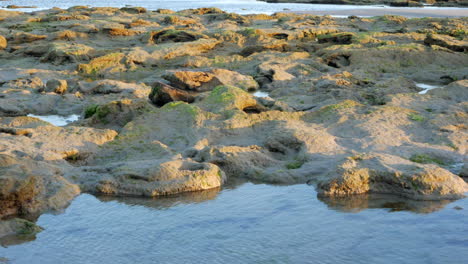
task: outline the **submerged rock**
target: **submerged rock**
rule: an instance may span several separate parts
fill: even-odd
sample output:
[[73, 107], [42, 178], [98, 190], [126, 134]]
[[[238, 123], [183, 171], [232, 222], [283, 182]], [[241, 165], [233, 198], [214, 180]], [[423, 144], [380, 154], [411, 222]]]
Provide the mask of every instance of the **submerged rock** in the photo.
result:
[[18, 218], [14, 218], [14, 219], [0, 221], [0, 239], [5, 236], [14, 235], [23, 237], [23, 239], [27, 239], [28, 237], [32, 237], [39, 233], [43, 230], [40, 226], [38, 226], [34, 223], [27, 220], [22, 219]]

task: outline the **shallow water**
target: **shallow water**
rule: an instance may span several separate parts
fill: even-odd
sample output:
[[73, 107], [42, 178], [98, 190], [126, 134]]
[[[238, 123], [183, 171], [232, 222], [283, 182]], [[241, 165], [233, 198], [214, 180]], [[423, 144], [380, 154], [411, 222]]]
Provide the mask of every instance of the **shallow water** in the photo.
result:
[[425, 94], [430, 90], [438, 88], [440, 88], [440, 86], [432, 85], [421, 83], [416, 83], [416, 86], [422, 89], [425, 89], [421, 91], [420, 90], [419, 94]]
[[257, 91], [252, 94], [252, 95], [256, 97], [262, 98], [266, 98], [269, 97], [269, 93], [260, 91]]
[[62, 215], [42, 215], [37, 223], [46, 229], [33, 241], [18, 245], [9, 245], [9, 241], [1, 241], [6, 248], [0, 248], [0, 257], [8, 258], [12, 263], [221, 263], [448, 263], [464, 263], [468, 257], [468, 200], [433, 202], [419, 202], [406, 200], [392, 196], [375, 195], [356, 196], [346, 199], [334, 199], [318, 200], [313, 187], [305, 185], [275, 186], [262, 184], [242, 183], [223, 189], [192, 193], [167, 198], [155, 199], [94, 197], [86, 194], [79, 196]]
[[53, 125], [58, 126], [66, 126], [66, 125], [78, 120], [80, 116], [78, 115], [63, 116], [55, 115], [45, 115], [45, 116], [29, 114], [28, 116], [30, 117], [34, 117], [50, 123]]
[[[1, 6], [11, 5], [26, 6], [36, 6], [41, 9], [55, 7], [66, 8], [79, 5], [123, 7], [127, 5], [140, 6], [153, 10], [161, 8], [175, 10], [180, 10], [192, 8], [209, 7], [217, 7], [229, 12], [233, 12], [241, 14], [256, 13], [260, 13], [271, 14], [275, 12], [280, 12], [285, 10], [302, 11], [321, 11], [344, 10], [375, 8], [386, 8], [386, 6], [366, 6], [344, 5], [301, 4], [281, 3], [269, 3], [253, 0], [135, 0], [131, 1], [111, 0], [96, 1], [88, 0], [69, 0], [65, 1], [59, 0], [12, 0], [5, 2], [0, 2]], [[19, 9], [22, 11], [30, 11], [34, 9]], [[449, 9], [451, 8], [436, 8], [438, 9]], [[436, 7], [425, 7], [435, 9]]]

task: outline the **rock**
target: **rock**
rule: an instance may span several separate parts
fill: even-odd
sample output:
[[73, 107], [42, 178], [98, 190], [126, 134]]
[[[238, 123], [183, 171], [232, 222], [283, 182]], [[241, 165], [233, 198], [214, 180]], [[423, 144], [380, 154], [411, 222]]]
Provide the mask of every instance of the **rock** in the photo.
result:
[[77, 122], [76, 125], [89, 126], [102, 129], [111, 129], [119, 131], [129, 122], [136, 118], [138, 116], [152, 111], [153, 107], [145, 100], [134, 100], [124, 99], [119, 101], [113, 101], [109, 103], [101, 105], [90, 105], [85, 108], [83, 115], [85, 119]]
[[37, 214], [47, 210], [57, 210], [66, 206], [72, 198], [79, 194], [79, 187], [70, 183], [61, 176], [59, 170], [50, 165], [40, 162], [29, 160], [15, 158], [11, 156], [0, 154], [0, 170], [1, 174], [0, 179], [1, 184], [0, 193], [0, 216]]
[[150, 94], [151, 88], [145, 84], [129, 83], [113, 80], [103, 79], [105, 80], [100, 80], [92, 82], [78, 82], [79, 91], [86, 94], [121, 94], [132, 95], [138, 98], [145, 98]]
[[427, 93], [427, 94], [439, 97], [450, 100], [461, 101], [467, 101], [468, 99], [468, 80], [463, 80], [454, 82], [444, 87], [430, 90]]
[[427, 45], [437, 45], [458, 52], [468, 52], [468, 41], [464, 40], [458, 40], [452, 37], [445, 35], [432, 34], [428, 34], [423, 42]]
[[14, 219], [6, 220], [1, 220], [0, 223], [0, 237], [2, 237], [10, 235], [33, 236], [42, 231], [44, 229], [32, 222], [23, 219], [17, 218], [12, 218]]
[[150, 100], [157, 106], [162, 106], [170, 102], [177, 101], [181, 101], [189, 103], [193, 103], [197, 94], [196, 92], [192, 92], [185, 90], [179, 89], [163, 83], [159, 82], [155, 82], [152, 86], [152, 90], [149, 96]]
[[468, 163], [464, 163], [462, 169], [460, 173], [460, 176], [463, 177], [468, 178]]
[[260, 80], [259, 81], [262, 85], [268, 83], [276, 81], [286, 81], [291, 80], [295, 78], [295, 76], [287, 72], [284, 64], [277, 64], [263, 63], [258, 66], [257, 72], [258, 71]]
[[120, 9], [121, 11], [126, 12], [132, 14], [140, 14], [147, 13], [147, 9], [142, 7], [124, 7]]
[[331, 196], [341, 196], [354, 194], [373, 193], [380, 193], [395, 194], [415, 199], [431, 200], [432, 199], [456, 199], [464, 196], [462, 194], [468, 190], [468, 184], [459, 177], [453, 174], [448, 171], [434, 165], [413, 165], [408, 161], [397, 157], [386, 155], [369, 155], [364, 157], [351, 158], [341, 164], [337, 169], [335, 177], [326, 180], [320, 183], [318, 188], [320, 195]]
[[200, 92], [212, 90], [215, 87], [222, 84], [215, 76], [215, 75], [209, 72], [193, 71], [170, 71], [165, 75], [163, 77], [176, 87], [187, 90], [191, 91]]
[[47, 46], [48, 50], [41, 60], [44, 62], [50, 62], [54, 64], [59, 65], [66, 63], [75, 63], [89, 61], [93, 56], [94, 49], [88, 46], [80, 44], [55, 43], [54, 43]]
[[318, 38], [318, 42], [321, 43], [330, 43], [339, 44], [343, 45], [350, 44], [352, 39], [355, 35], [353, 33], [345, 32], [343, 33], [336, 33], [324, 35], [320, 35]]
[[213, 69], [209, 71], [170, 71], [165, 75], [163, 77], [175, 86], [182, 89], [191, 90], [199, 92], [211, 90], [217, 86], [222, 85], [228, 85], [235, 86], [247, 90], [254, 90], [258, 89], [258, 83], [250, 76], [246, 76], [236, 72], [223, 69]]
[[[466, 23], [462, 18], [436, 19], [413, 19], [397, 16], [365, 18], [346, 18], [278, 13], [273, 15], [237, 15], [213, 8], [190, 9], [177, 12], [161, 10], [151, 12], [140, 8], [94, 8], [79, 6], [65, 10], [55, 9], [29, 13], [0, 10], [0, 35], [8, 37], [8, 44], [0, 59], [0, 156], [12, 158], [0, 167], [2, 215], [40, 213], [50, 209], [63, 207], [79, 191], [120, 195], [154, 196], [219, 188], [227, 177], [241, 177], [265, 183], [309, 183], [318, 186], [318, 192], [334, 201], [341, 195], [376, 192], [429, 200], [458, 198], [463, 194], [464, 185], [457, 176], [449, 172], [464, 162], [467, 146], [466, 82], [468, 69], [466, 52], [459, 52]], [[81, 118], [63, 127], [58, 127], [26, 114], [67, 116], [81, 114]], [[449, 84], [421, 96], [415, 83]], [[260, 98], [249, 93], [259, 88], [270, 97]], [[371, 203], [369, 199], [353, 199], [359, 203]], [[444, 203], [440, 202], [430, 210], [441, 208]]]
[[110, 27], [112, 28], [103, 28], [103, 32], [113, 37], [122, 36], [134, 36], [140, 34], [140, 32], [134, 30], [122, 28], [114, 28]]
[[238, 87], [248, 91], [257, 90], [259, 87], [258, 83], [256, 82], [252, 76], [243, 75], [237, 72], [224, 69], [213, 69], [211, 72], [214, 74], [221, 84], [225, 85], [229, 85]]
[[6, 49], [7, 47], [7, 39], [4, 37], [0, 35], [0, 50]]
[[251, 109], [262, 108], [258, 104], [256, 100], [250, 94], [243, 90], [239, 88], [232, 86], [218, 86], [205, 98], [201, 107], [207, 111], [216, 112], [220, 112], [228, 110], [232, 110], [243, 111], [247, 109]]
[[149, 43], [154, 44], [164, 43], [169, 42], [190, 42], [195, 41], [201, 38], [208, 39], [208, 36], [195, 32], [186, 31], [180, 30], [166, 29], [168, 30], [163, 30], [152, 32], [151, 32], [149, 40]]
[[[139, 168], [140, 173], [133, 171], [130, 172], [122, 171], [120, 177], [101, 181], [97, 184], [95, 192], [100, 193], [116, 195], [127, 195], [152, 197], [184, 192], [196, 191], [210, 189], [218, 187], [222, 185], [226, 179], [224, 173], [215, 165], [207, 163], [198, 163], [181, 160], [174, 160], [151, 166], [147, 168]], [[146, 165], [140, 164], [143, 167]]]
[[78, 64], [78, 71], [85, 75], [92, 76], [103, 76], [107, 74], [110, 74], [125, 71], [126, 68], [122, 61], [125, 55], [121, 53], [112, 53], [96, 58], [92, 59], [89, 63], [85, 64]]
[[46, 39], [48, 37], [45, 35], [39, 35], [23, 32], [17, 32], [19, 33], [15, 33], [11, 38], [11, 43], [16, 44], [31, 43], [37, 41]]
[[62, 31], [55, 33], [53, 38], [56, 40], [60, 40], [71, 41], [81, 39], [86, 39], [88, 38], [88, 34], [80, 32], [77, 32], [69, 30], [66, 30]]
[[54, 79], [47, 81], [46, 88], [46, 92], [53, 92], [58, 94], [62, 94], [66, 93], [68, 86], [68, 85], [66, 80], [61, 80]]

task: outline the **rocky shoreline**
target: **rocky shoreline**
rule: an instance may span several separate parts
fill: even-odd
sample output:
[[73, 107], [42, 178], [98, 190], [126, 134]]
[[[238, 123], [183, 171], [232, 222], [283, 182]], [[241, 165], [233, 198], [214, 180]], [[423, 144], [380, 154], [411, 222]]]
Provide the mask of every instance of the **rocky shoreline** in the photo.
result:
[[[44, 212], [64, 208], [80, 192], [121, 196], [139, 196], [150, 197], [218, 188], [229, 178], [239, 177], [267, 183], [307, 183], [315, 185], [320, 196], [335, 197], [369, 193], [392, 194], [419, 200], [458, 199], [467, 191], [468, 164], [466, 159], [468, 116], [468, 18], [437, 18], [409, 19], [397, 16], [336, 18], [332, 17], [278, 13], [273, 15], [239, 15], [212, 8], [206, 8], [176, 12], [168, 10], [147, 11], [143, 8], [102, 8], [74, 7], [66, 10], [56, 9], [27, 13], [0, 10], [0, 217], [36, 216]], [[80, 114], [79, 120], [60, 128], [28, 114], [65, 116]], [[419, 82], [441, 87], [420, 94]], [[6, 223], [7, 228], [24, 225]]]

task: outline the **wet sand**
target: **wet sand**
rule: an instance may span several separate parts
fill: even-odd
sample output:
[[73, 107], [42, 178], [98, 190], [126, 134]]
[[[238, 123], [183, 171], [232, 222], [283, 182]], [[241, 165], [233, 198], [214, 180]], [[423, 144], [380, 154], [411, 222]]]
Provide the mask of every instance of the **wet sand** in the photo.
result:
[[368, 16], [399, 15], [409, 17], [416, 17], [414, 18], [423, 17], [464, 17], [468, 16], [468, 8], [441, 9], [435, 8], [367, 8], [363, 9], [354, 9], [340, 10], [318, 11], [285, 11], [288, 13], [308, 14], [317, 15], [347, 16], [351, 15], [360, 16]]

